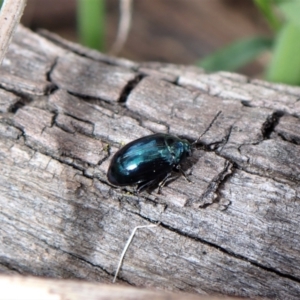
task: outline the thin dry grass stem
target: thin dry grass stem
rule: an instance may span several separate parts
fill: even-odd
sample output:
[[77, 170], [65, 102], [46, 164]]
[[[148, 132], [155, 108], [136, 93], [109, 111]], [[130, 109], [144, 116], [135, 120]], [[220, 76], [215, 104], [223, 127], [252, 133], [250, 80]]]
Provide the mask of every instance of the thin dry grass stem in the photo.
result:
[[5, 0], [0, 11], [0, 65], [1, 65], [4, 57], [9, 46], [12, 37], [19, 23], [25, 7], [27, 0]]
[[132, 0], [120, 0], [120, 16], [119, 20], [118, 31], [116, 39], [110, 51], [110, 54], [114, 55], [118, 55], [122, 49], [127, 39], [129, 31], [131, 26], [132, 16]]
[[126, 244], [124, 248], [120, 257], [116, 272], [112, 282], [115, 283], [121, 267], [123, 262], [124, 257], [132, 241], [137, 230], [137, 229], [146, 228], [155, 227], [159, 226], [160, 223], [156, 224], [152, 224], [148, 225], [136, 226], [133, 230], [129, 238], [128, 239]]

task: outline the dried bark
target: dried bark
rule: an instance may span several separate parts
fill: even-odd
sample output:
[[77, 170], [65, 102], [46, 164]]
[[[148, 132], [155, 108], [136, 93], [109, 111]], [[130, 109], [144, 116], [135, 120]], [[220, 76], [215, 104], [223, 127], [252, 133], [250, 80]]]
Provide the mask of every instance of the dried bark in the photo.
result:
[[[300, 88], [268, 83], [225, 72], [206, 74], [197, 68], [155, 63], [136, 63], [107, 56], [71, 43], [46, 32], [36, 34], [19, 27], [1, 68], [0, 83], [0, 153], [1, 161], [0, 192], [0, 271], [5, 274], [28, 274], [58, 278], [79, 278], [107, 283], [111, 281], [124, 244], [135, 226], [161, 222], [159, 227], [139, 231], [127, 253], [118, 280], [124, 284], [203, 294], [223, 294], [235, 296], [286, 299], [298, 299], [300, 294], [300, 242], [298, 221], [300, 213], [299, 191], [300, 169], [299, 104]], [[203, 133], [201, 144], [183, 166], [192, 183], [181, 177], [164, 187], [162, 194], [144, 192], [137, 196], [131, 187], [123, 189], [114, 188], [107, 183], [106, 172], [111, 156], [122, 144], [153, 132], [168, 132], [194, 141]]]

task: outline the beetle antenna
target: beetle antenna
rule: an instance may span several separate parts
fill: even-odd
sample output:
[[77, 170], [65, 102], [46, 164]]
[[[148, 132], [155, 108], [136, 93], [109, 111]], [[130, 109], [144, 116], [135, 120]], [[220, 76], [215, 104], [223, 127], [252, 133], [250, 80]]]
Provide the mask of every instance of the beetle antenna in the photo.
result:
[[213, 124], [222, 112], [223, 111], [218, 111], [218, 113], [216, 114], [211, 122], [204, 132], [198, 137], [198, 139], [193, 142], [192, 145], [194, 145], [198, 143], [204, 134], [206, 134], [207, 131], [211, 128]]

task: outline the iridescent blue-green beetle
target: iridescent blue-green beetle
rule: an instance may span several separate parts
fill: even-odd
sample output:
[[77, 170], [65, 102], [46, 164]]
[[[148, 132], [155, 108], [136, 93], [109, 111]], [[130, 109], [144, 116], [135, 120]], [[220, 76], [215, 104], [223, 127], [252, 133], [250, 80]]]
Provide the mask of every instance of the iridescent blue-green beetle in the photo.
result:
[[140, 138], [129, 143], [116, 152], [111, 161], [107, 174], [108, 181], [113, 185], [118, 186], [122, 186], [137, 185], [137, 191], [140, 191], [156, 185], [162, 186], [170, 179], [172, 171], [180, 171], [185, 175], [181, 168], [181, 164], [185, 158], [191, 155], [192, 149], [192, 144], [185, 140], [169, 134], [157, 133]]

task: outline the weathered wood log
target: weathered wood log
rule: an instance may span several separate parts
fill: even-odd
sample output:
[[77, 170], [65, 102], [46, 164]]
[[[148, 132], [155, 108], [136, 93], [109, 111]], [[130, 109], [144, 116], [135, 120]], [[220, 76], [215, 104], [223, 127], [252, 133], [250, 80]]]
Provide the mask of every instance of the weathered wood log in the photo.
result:
[[[111, 282], [124, 244], [135, 226], [160, 222], [159, 227], [138, 231], [126, 255], [118, 280], [124, 284], [203, 294], [222, 294], [247, 297], [259, 297], [283, 299], [298, 299], [300, 294], [300, 231], [299, 227], [300, 135], [300, 88], [252, 80], [240, 75], [222, 72], [213, 74], [206, 74], [198, 68], [155, 63], [135, 63], [122, 59], [113, 58], [68, 42], [46, 32], [35, 34], [20, 26], [1, 67], [0, 82], [0, 151], [1, 163], [0, 186], [1, 190], [0, 205], [0, 271], [5, 274], [27, 274], [58, 278], [80, 278], [90, 281]], [[122, 144], [153, 132], [168, 132], [193, 141], [204, 133], [200, 140], [201, 145], [183, 166], [192, 183], [180, 177], [163, 188], [162, 194], [144, 192], [135, 196], [132, 187], [118, 189], [107, 184], [106, 173], [111, 156]]]

